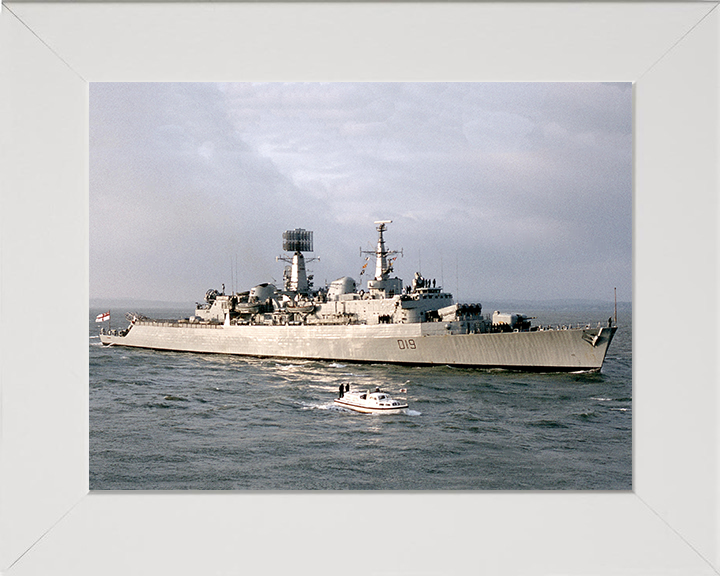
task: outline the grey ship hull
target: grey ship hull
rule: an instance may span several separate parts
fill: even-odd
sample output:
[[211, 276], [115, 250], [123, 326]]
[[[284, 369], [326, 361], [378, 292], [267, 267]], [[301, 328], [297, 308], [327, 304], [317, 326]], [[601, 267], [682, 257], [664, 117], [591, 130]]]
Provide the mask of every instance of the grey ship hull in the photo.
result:
[[470, 334], [457, 333], [457, 322], [444, 322], [380, 325], [287, 325], [283, 326], [198, 324], [144, 320], [135, 323], [125, 336], [101, 334], [102, 344], [187, 352], [232, 354], [245, 356], [419, 365], [439, 365], [545, 371], [596, 371], [601, 369], [609, 345], [617, 328], [607, 327]]

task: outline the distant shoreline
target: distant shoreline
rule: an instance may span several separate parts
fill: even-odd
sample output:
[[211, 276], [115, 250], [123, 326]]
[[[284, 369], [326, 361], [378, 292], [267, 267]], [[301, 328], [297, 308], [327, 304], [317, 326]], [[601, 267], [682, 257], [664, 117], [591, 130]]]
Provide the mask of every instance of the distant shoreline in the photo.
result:
[[143, 308], [152, 309], [187, 309], [191, 311], [195, 309], [196, 302], [173, 302], [149, 300], [119, 299], [90, 299], [89, 303], [90, 309], [120, 308], [127, 309], [125, 308], [137, 309], [138, 312], [141, 312]]

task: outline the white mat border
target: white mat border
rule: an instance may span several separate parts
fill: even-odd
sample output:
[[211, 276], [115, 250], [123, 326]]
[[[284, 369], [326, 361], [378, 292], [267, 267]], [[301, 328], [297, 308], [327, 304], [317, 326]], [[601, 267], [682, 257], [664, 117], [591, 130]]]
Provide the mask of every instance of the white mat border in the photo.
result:
[[[716, 2], [654, 4], [486, 4], [422, 5], [42, 4], [8, 3], [0, 17], [0, 72], [9, 82], [2, 87], [2, 225], [1, 296], [2, 346], [2, 506], [0, 564], [9, 574], [66, 573], [210, 573], [238, 574], [251, 567], [275, 574], [294, 566], [297, 573], [334, 572], [344, 557], [333, 551], [341, 533], [369, 542], [376, 535], [414, 553], [369, 570], [377, 574], [464, 573], [484, 568], [492, 573], [717, 573], [719, 540], [716, 336], [717, 306], [717, 161], [706, 154], [718, 150], [718, 14]], [[95, 494], [87, 495], [87, 82], [109, 80], [186, 80], [599, 80], [636, 82], [635, 271], [634, 494]], [[660, 327], [674, 320], [668, 299], [707, 311], [712, 319], [671, 348], [654, 346]], [[355, 517], [346, 510], [400, 501], [406, 514]], [[52, 293], [53, 317], [21, 302], [45, 301]], [[708, 119], [687, 155], [688, 127], [699, 126]], [[51, 374], [42, 368], [38, 354], [65, 371]], [[677, 222], [684, 234], [668, 236], [661, 227]], [[692, 281], [672, 275], [676, 268], [694, 270]], [[16, 344], [37, 340], [37, 355]], [[368, 567], [344, 566], [344, 573], [368, 573]], [[684, 397], [678, 398], [678, 379], [682, 377]], [[668, 172], [667, 162], [680, 159]]]

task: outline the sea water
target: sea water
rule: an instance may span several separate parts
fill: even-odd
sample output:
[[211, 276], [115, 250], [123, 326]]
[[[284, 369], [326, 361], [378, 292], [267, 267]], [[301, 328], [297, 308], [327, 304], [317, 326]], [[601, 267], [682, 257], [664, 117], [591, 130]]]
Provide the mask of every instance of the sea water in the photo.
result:
[[[632, 486], [632, 314], [625, 310], [601, 373], [529, 373], [495, 370], [243, 358], [236, 356], [169, 352], [101, 346], [95, 316], [105, 309], [90, 310], [90, 489], [95, 490], [630, 490]], [[403, 414], [359, 414], [333, 405], [341, 383], [353, 389], [381, 389], [410, 404]], [[607, 322], [607, 311], [528, 311], [542, 325]], [[146, 311], [148, 317], [181, 318], [188, 310]], [[113, 328], [124, 328], [123, 311], [113, 310]]]

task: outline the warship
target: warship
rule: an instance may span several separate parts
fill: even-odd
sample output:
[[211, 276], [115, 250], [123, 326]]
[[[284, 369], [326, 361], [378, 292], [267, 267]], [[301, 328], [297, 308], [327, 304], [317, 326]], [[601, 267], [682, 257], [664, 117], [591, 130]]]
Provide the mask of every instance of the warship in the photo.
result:
[[129, 325], [123, 330], [101, 330], [100, 339], [104, 345], [137, 347], [161, 350], [310, 360], [492, 368], [528, 371], [599, 371], [618, 326], [611, 318], [606, 324], [553, 327], [535, 326], [526, 314], [494, 312], [484, 315], [481, 304], [457, 304], [451, 294], [416, 272], [410, 286], [393, 275], [393, 262], [401, 252], [386, 249], [384, 235], [391, 220], [375, 221], [378, 238], [375, 250], [360, 252], [368, 255], [365, 265], [375, 260], [375, 273], [363, 289], [351, 276], [341, 277], [318, 289], [313, 287], [313, 276], [307, 273], [305, 253], [313, 251], [313, 232], [301, 228], [283, 232], [283, 250], [290, 254], [276, 259], [286, 261], [282, 289], [270, 283], [258, 284], [248, 291], [225, 294], [225, 288], [208, 290], [202, 303], [197, 304], [193, 316], [175, 320], [151, 319], [137, 313], [127, 314]]

